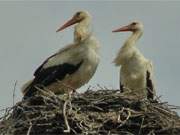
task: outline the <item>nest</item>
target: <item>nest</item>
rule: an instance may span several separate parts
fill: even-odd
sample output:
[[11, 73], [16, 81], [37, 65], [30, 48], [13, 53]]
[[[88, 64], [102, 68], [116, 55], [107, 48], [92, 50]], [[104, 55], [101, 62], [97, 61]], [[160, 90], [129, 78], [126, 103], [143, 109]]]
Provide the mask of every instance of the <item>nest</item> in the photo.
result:
[[122, 94], [117, 90], [101, 90], [95, 91], [89, 90], [84, 93], [79, 94], [75, 93], [70, 97], [65, 95], [60, 97], [55, 95], [51, 92], [39, 90], [35, 95], [27, 99], [23, 100], [12, 107], [7, 109], [5, 114], [0, 120], [0, 135], [42, 135], [79, 134], [93, 135], [95, 134], [102, 135], [106, 134], [113, 135], [162, 135], [166, 134], [171, 135], [180, 135], [180, 117], [171, 108], [175, 106], [170, 106], [166, 103], [161, 102], [157, 99], [153, 101], [143, 100], [139, 100], [127, 94]]

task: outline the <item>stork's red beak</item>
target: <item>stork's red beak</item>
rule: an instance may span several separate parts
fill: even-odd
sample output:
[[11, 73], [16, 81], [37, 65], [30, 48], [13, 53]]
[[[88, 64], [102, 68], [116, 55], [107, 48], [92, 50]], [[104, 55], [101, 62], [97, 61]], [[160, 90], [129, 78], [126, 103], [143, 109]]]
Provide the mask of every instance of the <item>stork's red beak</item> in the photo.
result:
[[78, 20], [74, 17], [68, 21], [57, 30], [56, 32], [62, 31], [64, 29], [78, 22]]
[[131, 31], [130, 26], [128, 25], [126, 26], [124, 26], [115, 30], [111, 31], [114, 32], [120, 32]]

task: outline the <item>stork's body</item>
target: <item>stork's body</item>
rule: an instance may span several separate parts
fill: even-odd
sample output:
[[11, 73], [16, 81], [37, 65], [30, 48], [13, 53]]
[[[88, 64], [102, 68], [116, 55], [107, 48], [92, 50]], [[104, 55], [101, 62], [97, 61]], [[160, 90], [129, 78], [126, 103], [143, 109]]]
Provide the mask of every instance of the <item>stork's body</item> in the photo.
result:
[[76, 13], [71, 20], [64, 24], [61, 28], [56, 31], [60, 31], [73, 24], [78, 23], [75, 27], [74, 34], [74, 43], [71, 44], [62, 49], [44, 61], [42, 65], [36, 70], [34, 74], [35, 78], [31, 81], [24, 85], [23, 89], [22, 90], [25, 95], [25, 96], [29, 96], [35, 91], [34, 86], [44, 86], [49, 90], [55, 93], [55, 94], [66, 93], [73, 89], [77, 89], [88, 82], [91, 79], [95, 72], [99, 62], [99, 52], [98, 54], [99, 47], [99, 43], [97, 39], [93, 36], [89, 28], [90, 23], [91, 19], [90, 15], [86, 12], [81, 11]]
[[117, 66], [121, 66], [120, 73], [120, 88], [123, 92], [127, 90], [141, 98], [144, 98], [153, 99], [155, 93], [153, 79], [152, 75], [153, 75], [152, 65], [151, 61], [145, 58], [142, 54], [136, 47], [135, 45], [137, 41], [141, 36], [143, 33], [143, 25], [139, 22], [134, 22], [129, 25], [121, 28], [114, 31], [113, 32], [127, 31], [131, 31], [133, 32], [132, 34], [126, 41], [120, 50], [117, 56], [114, 61], [116, 65]]

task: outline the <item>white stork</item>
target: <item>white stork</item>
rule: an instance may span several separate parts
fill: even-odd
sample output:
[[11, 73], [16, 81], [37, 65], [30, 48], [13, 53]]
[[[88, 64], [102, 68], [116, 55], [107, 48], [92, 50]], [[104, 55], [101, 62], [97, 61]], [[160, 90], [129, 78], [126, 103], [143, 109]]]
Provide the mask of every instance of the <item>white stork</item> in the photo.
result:
[[152, 99], [154, 98], [155, 93], [154, 84], [152, 76], [153, 76], [152, 69], [152, 62], [144, 57], [142, 53], [139, 51], [135, 45], [139, 38], [142, 36], [143, 32], [143, 25], [141, 22], [135, 21], [128, 25], [115, 30], [112, 32], [120, 32], [131, 31], [132, 35], [126, 40], [124, 44], [119, 51], [116, 58], [114, 60], [115, 65], [117, 66], [121, 66], [120, 73], [120, 89], [123, 93], [126, 89], [128, 89], [133, 93], [143, 98]]
[[44, 61], [37, 69], [34, 74], [34, 79], [28, 82], [22, 87], [22, 91], [25, 97], [31, 96], [34, 91], [38, 91], [33, 87], [36, 86], [42, 86], [55, 93], [55, 94], [68, 93], [70, 89], [68, 88], [77, 89], [79, 88], [83, 85], [87, 83], [91, 79], [94, 74], [99, 63], [99, 52], [98, 54], [99, 47], [99, 43], [97, 39], [92, 35], [92, 32], [90, 28], [91, 20], [91, 16], [88, 12], [84, 11], [79, 11], [68, 21], [55, 32], [57, 32], [61, 31], [71, 25], [76, 24], [74, 31], [74, 43], [71, 44], [61, 49], [56, 53], [51, 56]]

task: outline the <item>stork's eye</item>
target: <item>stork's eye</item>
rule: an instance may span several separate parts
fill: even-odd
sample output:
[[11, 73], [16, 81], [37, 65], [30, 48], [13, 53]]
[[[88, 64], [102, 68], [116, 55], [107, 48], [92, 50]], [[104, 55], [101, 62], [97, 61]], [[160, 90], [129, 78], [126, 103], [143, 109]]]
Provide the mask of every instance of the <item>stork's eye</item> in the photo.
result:
[[133, 21], [132, 25], [136, 25], [138, 23], [134, 22]]
[[77, 12], [76, 15], [76, 16], [80, 16], [81, 12]]

